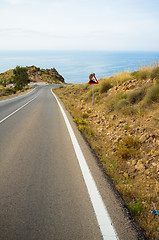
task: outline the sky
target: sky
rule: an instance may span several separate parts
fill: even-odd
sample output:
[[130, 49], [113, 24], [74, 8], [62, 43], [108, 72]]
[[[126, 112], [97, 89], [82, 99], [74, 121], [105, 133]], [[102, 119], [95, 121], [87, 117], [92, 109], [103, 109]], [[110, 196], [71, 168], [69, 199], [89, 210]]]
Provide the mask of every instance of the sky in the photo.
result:
[[0, 0], [0, 50], [95, 50], [118, 51], [159, 51], [159, 33], [158, 29], [159, 23], [159, 0]]

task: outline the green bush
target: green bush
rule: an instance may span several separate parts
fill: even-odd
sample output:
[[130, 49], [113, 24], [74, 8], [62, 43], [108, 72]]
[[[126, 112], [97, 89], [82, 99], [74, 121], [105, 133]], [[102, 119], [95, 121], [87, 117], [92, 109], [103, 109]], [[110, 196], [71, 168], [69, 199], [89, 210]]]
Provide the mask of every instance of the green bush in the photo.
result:
[[132, 204], [132, 202], [129, 203], [129, 208], [131, 212], [135, 215], [139, 215], [145, 211], [146, 207], [147, 206], [145, 206], [141, 203], [140, 199], [136, 199], [136, 203]]
[[104, 93], [107, 92], [111, 87], [112, 89], [112, 86], [110, 82], [109, 81], [105, 81], [101, 83], [100, 89], [100, 93]]
[[86, 120], [80, 119], [75, 118], [75, 119], [72, 120], [79, 125], [88, 125], [88, 122]]
[[142, 88], [135, 90], [129, 93], [127, 97], [128, 101], [132, 104], [134, 104], [140, 102], [144, 97], [146, 93], [146, 90], [143, 86]]

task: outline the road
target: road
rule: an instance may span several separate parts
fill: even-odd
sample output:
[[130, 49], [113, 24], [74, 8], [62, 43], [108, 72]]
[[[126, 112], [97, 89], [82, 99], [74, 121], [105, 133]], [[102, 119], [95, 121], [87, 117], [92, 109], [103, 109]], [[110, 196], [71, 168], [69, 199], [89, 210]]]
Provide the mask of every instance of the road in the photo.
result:
[[[123, 207], [122, 202], [117, 193], [114, 192], [111, 184], [102, 170], [94, 156], [73, 123], [69, 114], [65, 111], [81, 149], [84, 157], [88, 165], [97, 187], [96, 193], [90, 193], [93, 185], [92, 180], [86, 180], [85, 173], [81, 172], [78, 154], [75, 149], [73, 141], [68, 130], [62, 113], [56, 99], [51, 92], [51, 86], [40, 86], [31, 92], [22, 96], [0, 102], [0, 240], [46, 240], [97, 240], [104, 239], [111, 240], [118, 239], [127, 240], [144, 239], [132, 223], [127, 213]], [[99, 191], [101, 198], [95, 198]], [[98, 210], [103, 203], [103, 210]], [[99, 219], [101, 214], [105, 221]]]

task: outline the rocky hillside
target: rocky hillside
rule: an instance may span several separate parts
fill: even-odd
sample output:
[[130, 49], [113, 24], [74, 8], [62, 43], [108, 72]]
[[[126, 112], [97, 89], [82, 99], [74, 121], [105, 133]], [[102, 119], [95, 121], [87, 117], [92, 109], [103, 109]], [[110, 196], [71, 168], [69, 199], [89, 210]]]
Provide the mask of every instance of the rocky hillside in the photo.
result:
[[[63, 77], [59, 74], [55, 68], [49, 69], [41, 69], [35, 66], [28, 66], [30, 67], [26, 67], [28, 71], [28, 76], [29, 74], [30, 81], [36, 82], [43, 81], [49, 83], [63, 83], [65, 82]], [[0, 74], [0, 85], [7, 85], [11, 83], [12, 83], [13, 70], [9, 70], [5, 72]]]
[[95, 103], [92, 107], [92, 86], [85, 84], [69, 86], [54, 90], [57, 95], [61, 98], [67, 108], [73, 116], [78, 128], [87, 139], [90, 145], [103, 165], [106, 172], [113, 181], [116, 188], [122, 196], [130, 212], [134, 217], [137, 223], [145, 231], [146, 239], [159, 239], [159, 64], [155, 62], [154, 66], [143, 67], [133, 73], [126, 72], [115, 74], [111, 77], [107, 77], [99, 80], [99, 84], [95, 86]]
[[64, 83], [64, 78], [59, 74], [55, 68], [47, 69], [41, 69], [34, 66], [30, 66], [32, 67], [27, 67], [30, 80], [36, 82], [42, 81], [50, 83]]

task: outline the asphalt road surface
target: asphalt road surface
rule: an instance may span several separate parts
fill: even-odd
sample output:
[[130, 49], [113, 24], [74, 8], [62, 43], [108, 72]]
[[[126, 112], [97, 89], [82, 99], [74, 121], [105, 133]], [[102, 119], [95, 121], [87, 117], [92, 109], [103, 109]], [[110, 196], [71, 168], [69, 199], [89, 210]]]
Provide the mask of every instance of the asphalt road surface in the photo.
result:
[[[104, 173], [96, 159], [80, 134], [67, 111], [65, 111], [76, 137], [90, 170], [103, 202], [96, 198], [96, 192], [90, 195], [89, 190], [89, 185], [91, 189], [92, 181], [87, 185], [84, 175], [81, 171], [79, 160], [68, 130], [62, 113], [56, 99], [51, 92], [51, 86], [42, 86], [36, 88], [31, 92], [22, 96], [0, 102], [0, 240], [98, 240], [103, 239], [112, 240], [116, 239], [127, 240], [144, 239], [140, 231], [134, 225], [133, 221], [129, 217], [118, 194], [114, 192], [111, 184]], [[106, 217], [105, 213], [96, 213], [103, 203], [108, 215]], [[100, 219], [100, 215], [104, 216], [104, 222], [108, 217], [108, 221], [102, 224]]]

